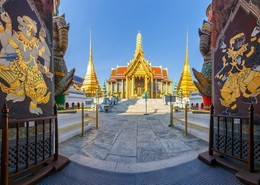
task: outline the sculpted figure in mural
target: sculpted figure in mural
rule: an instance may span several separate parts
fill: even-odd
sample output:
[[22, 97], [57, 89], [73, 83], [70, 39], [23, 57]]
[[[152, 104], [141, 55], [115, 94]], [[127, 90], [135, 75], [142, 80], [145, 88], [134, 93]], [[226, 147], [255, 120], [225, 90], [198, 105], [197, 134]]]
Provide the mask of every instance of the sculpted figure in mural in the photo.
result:
[[223, 55], [218, 62], [217, 73], [215, 77], [218, 79], [218, 84], [220, 88], [220, 93], [221, 95], [220, 102], [222, 106], [226, 107], [223, 114], [238, 114], [237, 100], [240, 96], [243, 103], [252, 103], [256, 104], [258, 100], [256, 96], [260, 93], [260, 65], [259, 61], [260, 53], [260, 33], [259, 20], [258, 22], [258, 26], [254, 28], [251, 35], [251, 39], [250, 43], [246, 43], [246, 35], [242, 32], [238, 32], [230, 39], [228, 48], [222, 39], [220, 46], [221, 50], [222, 48]]
[[[10, 16], [9, 17], [8, 13], [4, 12], [2, 13], [1, 14], [1, 21], [2, 19], [3, 23], [0, 21], [0, 41], [2, 46], [1, 53], [7, 53], [6, 50], [6, 48], [8, 44], [8, 40], [12, 35], [12, 24]], [[4, 22], [5, 26], [3, 25]]]
[[211, 79], [212, 67], [211, 40], [212, 26], [211, 22], [212, 14], [212, 9], [211, 4], [210, 4], [207, 9], [206, 13], [208, 18], [208, 21], [204, 21], [201, 29], [199, 29], [200, 43], [200, 51], [204, 59], [204, 61], [201, 72], [199, 72], [195, 69], [194, 68], [192, 69], [195, 77], [198, 81], [197, 82], [195, 81], [194, 83], [197, 88], [202, 95], [205, 107], [209, 107], [211, 104]]
[[[57, 103], [59, 108], [60, 108], [64, 107], [65, 103], [65, 96], [67, 93], [66, 91], [72, 82], [75, 69], [73, 69], [69, 72], [68, 72], [64, 58], [68, 45], [68, 38], [69, 24], [66, 23], [65, 16], [63, 15], [61, 16], [54, 16], [53, 19], [53, 28], [54, 50], [54, 59], [55, 81], [55, 97], [56, 105]], [[59, 1], [55, 1], [54, 5], [58, 7], [59, 3]], [[55, 8], [55, 12], [58, 13], [58, 8]]]
[[[43, 103], [45, 104], [49, 102], [50, 96], [50, 92], [48, 92], [48, 88], [44, 80], [43, 74], [52, 80], [53, 74], [49, 72], [51, 52], [45, 40], [46, 36], [45, 30], [41, 29], [39, 33], [39, 40], [36, 36], [38, 32], [36, 23], [28, 16], [25, 15], [21, 17], [17, 16], [18, 30], [16, 31], [11, 28], [11, 20], [7, 12], [2, 12], [1, 17], [2, 21], [6, 23], [4, 30], [2, 22], [0, 25], [1, 32], [4, 36], [0, 35], [2, 47], [1, 55], [6, 55], [16, 53], [17, 57], [15, 60], [8, 61], [8, 59], [2, 59], [0, 62], [0, 78], [6, 82], [6, 84], [0, 83], [1, 90], [7, 94], [6, 99], [7, 101], [20, 102], [24, 101], [26, 96], [30, 98], [29, 112], [33, 114], [43, 114], [43, 110], [36, 105]], [[41, 64], [40, 59], [43, 60], [44, 65]]]

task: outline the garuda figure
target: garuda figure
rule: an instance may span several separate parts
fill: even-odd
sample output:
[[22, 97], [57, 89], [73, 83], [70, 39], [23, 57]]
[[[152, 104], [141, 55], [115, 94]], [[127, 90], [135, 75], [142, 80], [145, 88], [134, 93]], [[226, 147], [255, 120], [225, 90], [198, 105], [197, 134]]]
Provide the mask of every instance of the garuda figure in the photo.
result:
[[[68, 45], [68, 36], [69, 24], [66, 23], [65, 17], [64, 15], [60, 16], [55, 15], [53, 19], [53, 29], [54, 51], [54, 60], [55, 82], [55, 99], [56, 103], [58, 106], [58, 108], [64, 108], [65, 102], [65, 95], [68, 93], [66, 92], [72, 81], [75, 70], [74, 68], [69, 72], [68, 72], [64, 58]], [[59, 1], [55, 1], [55, 4], [57, 8], [59, 5]], [[56, 9], [56, 14], [58, 14], [58, 10]]]
[[193, 72], [195, 77], [198, 81], [198, 82], [195, 81], [194, 83], [197, 88], [202, 95], [205, 107], [209, 107], [211, 104], [211, 73], [212, 69], [211, 48], [211, 38], [212, 26], [211, 22], [212, 14], [212, 8], [210, 3], [206, 11], [207, 18], [208, 16], [208, 21], [204, 21], [201, 29], [199, 29], [200, 41], [200, 51], [204, 59], [204, 63], [201, 72], [199, 72], [193, 68]]

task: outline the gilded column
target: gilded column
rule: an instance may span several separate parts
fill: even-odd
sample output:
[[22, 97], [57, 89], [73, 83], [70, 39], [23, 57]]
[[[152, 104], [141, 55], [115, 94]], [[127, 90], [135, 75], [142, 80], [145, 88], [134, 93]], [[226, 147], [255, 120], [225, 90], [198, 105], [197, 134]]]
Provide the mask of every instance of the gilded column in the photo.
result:
[[151, 78], [151, 98], [154, 98], [153, 91], [153, 78]]
[[163, 93], [163, 82], [161, 80], [160, 85], [161, 89], [161, 93]]
[[155, 83], [155, 98], [157, 98], [158, 90], [158, 86], [157, 88], [158, 82], [156, 78]]
[[113, 82], [111, 82], [111, 96], [113, 96], [114, 91], [113, 86]]
[[145, 76], [145, 93], [147, 90], [147, 76]]
[[107, 85], [107, 93], [110, 94], [110, 85], [109, 87], [110, 82], [108, 82]]
[[117, 96], [118, 94], [118, 81], [116, 81], [115, 84], [115, 92]]
[[126, 78], [126, 89], [125, 87], [126, 93], [126, 97], [128, 100], [129, 96], [129, 86], [128, 88], [129, 84], [129, 80], [127, 76]]
[[134, 85], [135, 79], [136, 78], [132, 77], [132, 90], [131, 88], [132, 92], [132, 98], [134, 95]]
[[124, 79], [122, 79], [121, 86], [121, 98], [124, 98]]

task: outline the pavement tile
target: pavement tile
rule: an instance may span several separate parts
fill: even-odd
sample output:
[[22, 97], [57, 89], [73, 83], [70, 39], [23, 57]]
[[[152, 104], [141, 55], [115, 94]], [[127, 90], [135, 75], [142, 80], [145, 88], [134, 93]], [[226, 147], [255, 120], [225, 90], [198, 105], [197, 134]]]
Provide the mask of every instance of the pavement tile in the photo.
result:
[[136, 163], [137, 161], [137, 160], [136, 156], [132, 157], [130, 156], [114, 155], [110, 154], [106, 157], [105, 161], [117, 162], [122, 163]]
[[196, 140], [193, 140], [185, 142], [185, 144], [192, 148], [192, 149], [198, 151], [196, 150], [200, 150], [208, 147], [208, 143], [200, 139]]
[[161, 143], [160, 142], [156, 137], [154, 138], [144, 138], [146, 139], [140, 138], [138, 137], [137, 143], [137, 147], [162, 147]]
[[178, 139], [160, 139], [160, 141], [165, 149], [167, 153], [168, 154], [182, 152], [187, 151], [193, 149], [187, 145], [182, 141]]
[[88, 144], [89, 140], [85, 138], [80, 136], [75, 136], [77, 137], [73, 137], [73, 138], [66, 141], [66, 143], [69, 143], [70, 144], [78, 147], [81, 148]]
[[147, 162], [160, 160], [167, 159], [168, 157], [168, 156], [165, 151], [163, 147], [138, 147], [137, 150], [137, 162]]
[[59, 153], [60, 153], [65, 156], [69, 157], [71, 156], [79, 150], [79, 147], [76, 146], [66, 142], [62, 142], [64, 143], [60, 143], [59, 146]]
[[136, 140], [131, 141], [129, 140], [118, 140], [118, 142], [117, 140], [110, 151], [110, 154], [118, 155], [131, 156], [136, 156]]
[[95, 145], [95, 144], [91, 142], [92, 143], [90, 143], [83, 148], [77, 152], [77, 153], [87, 157], [92, 157], [98, 159], [104, 160], [108, 154], [108, 150]]

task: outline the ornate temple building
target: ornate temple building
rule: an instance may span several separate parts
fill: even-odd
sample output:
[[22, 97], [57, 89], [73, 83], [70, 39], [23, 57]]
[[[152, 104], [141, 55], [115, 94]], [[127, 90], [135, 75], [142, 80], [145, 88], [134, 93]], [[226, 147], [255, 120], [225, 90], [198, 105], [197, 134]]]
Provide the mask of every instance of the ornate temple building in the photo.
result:
[[87, 70], [83, 83], [81, 87], [81, 90], [84, 91], [87, 97], [95, 97], [97, 92], [99, 94], [101, 93], [101, 89], [98, 81], [94, 67], [92, 53], [92, 47], [91, 36], [91, 32], [90, 35], [90, 43], [89, 58]]
[[188, 32], [187, 35], [186, 52], [184, 64], [180, 80], [178, 86], [178, 93], [180, 93], [181, 92], [184, 98], [189, 98], [191, 92], [195, 92], [198, 91], [194, 84], [192, 79], [190, 67], [189, 63], [188, 52]]
[[158, 98], [163, 95], [172, 93], [172, 82], [169, 78], [167, 68], [162, 68], [162, 66], [152, 66], [144, 57], [142, 42], [142, 36], [140, 32], [137, 35], [136, 43], [136, 47], [134, 57], [127, 66], [117, 66], [116, 68], [112, 68], [110, 77], [107, 81], [108, 85], [108, 95], [113, 96], [117, 96], [120, 98], [136, 98], [141, 97], [144, 92], [148, 92], [150, 98]]

